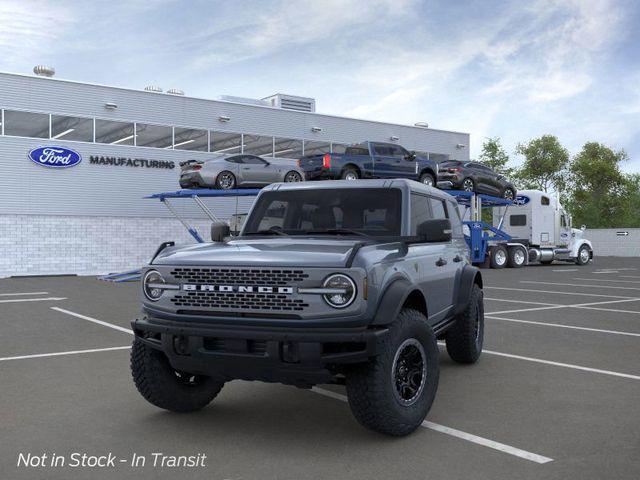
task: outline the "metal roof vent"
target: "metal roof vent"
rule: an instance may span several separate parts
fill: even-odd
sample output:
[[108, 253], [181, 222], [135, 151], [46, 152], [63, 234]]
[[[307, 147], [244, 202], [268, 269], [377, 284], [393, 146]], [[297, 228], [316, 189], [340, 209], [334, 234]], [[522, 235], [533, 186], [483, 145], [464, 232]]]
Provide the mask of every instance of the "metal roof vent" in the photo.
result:
[[162, 93], [163, 91], [162, 87], [151, 85], [144, 87], [144, 90], [149, 92]]
[[306, 112], [315, 112], [315, 99], [307, 97], [302, 97], [283, 94], [276, 94], [262, 99], [269, 102], [271, 106], [284, 109]]
[[179, 89], [173, 88], [166, 91], [167, 94], [182, 96], [186, 95], [185, 94], [185, 92]]
[[53, 77], [55, 74], [55, 68], [42, 65], [38, 65], [33, 68], [33, 70], [34, 74], [39, 76], [48, 77]]

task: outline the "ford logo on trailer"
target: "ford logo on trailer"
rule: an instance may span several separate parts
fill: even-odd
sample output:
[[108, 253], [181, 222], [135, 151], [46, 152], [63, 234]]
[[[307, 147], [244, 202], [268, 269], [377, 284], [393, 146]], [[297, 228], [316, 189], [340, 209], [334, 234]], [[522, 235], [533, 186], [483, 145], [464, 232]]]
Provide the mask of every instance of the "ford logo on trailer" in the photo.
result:
[[517, 195], [515, 201], [514, 200], [514, 205], [519, 205], [517, 206], [526, 205], [528, 202], [529, 204], [530, 199], [528, 196], [522, 195]]
[[35, 163], [42, 166], [56, 168], [67, 168], [72, 167], [78, 164], [82, 161], [81, 155], [75, 151], [67, 148], [61, 147], [47, 146], [49, 147], [39, 147], [31, 150], [28, 155], [29, 159]]

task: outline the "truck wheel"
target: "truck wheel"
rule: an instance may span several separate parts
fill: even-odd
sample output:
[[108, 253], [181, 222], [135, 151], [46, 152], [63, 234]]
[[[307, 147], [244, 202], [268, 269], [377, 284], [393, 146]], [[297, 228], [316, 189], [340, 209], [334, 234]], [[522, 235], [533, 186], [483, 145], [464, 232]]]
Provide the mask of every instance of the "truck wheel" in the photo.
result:
[[496, 245], [491, 247], [490, 256], [490, 267], [496, 269], [500, 269], [505, 267], [507, 263], [508, 259], [508, 255], [507, 250], [504, 246], [500, 245]]
[[420, 177], [419, 181], [423, 184], [432, 187], [436, 185], [435, 180], [432, 174], [428, 173], [423, 173]]
[[590, 250], [588, 246], [587, 245], [583, 245], [578, 249], [578, 254], [576, 258], [576, 264], [581, 266], [586, 264], [589, 263], [590, 259]]
[[228, 171], [223, 171], [218, 174], [216, 181], [216, 186], [220, 189], [226, 190], [233, 189], [236, 185], [236, 179], [234, 174]]
[[346, 376], [346, 383], [349, 405], [356, 419], [365, 427], [378, 432], [395, 436], [406, 436], [420, 426], [432, 405], [437, 389], [439, 377], [438, 352], [436, 337], [423, 314], [413, 309], [403, 309], [390, 327], [379, 354], [368, 363], [352, 367]]
[[524, 266], [526, 262], [527, 253], [523, 247], [516, 246], [514, 247], [508, 247], [508, 267], [513, 268], [520, 268]]
[[476, 362], [481, 354], [483, 345], [484, 319], [483, 290], [476, 284], [474, 284], [469, 300], [469, 302], [464, 311], [458, 315], [455, 323], [446, 333], [445, 338], [447, 351], [450, 357], [455, 361], [459, 363], [471, 364]]
[[356, 180], [360, 178], [358, 171], [354, 168], [352, 167], [348, 167], [344, 169], [342, 173], [341, 178], [347, 180]]
[[172, 368], [167, 358], [163, 353], [148, 346], [137, 338], [133, 342], [131, 354], [131, 369], [134, 382], [138, 390], [146, 400], [157, 407], [175, 412], [190, 412], [199, 410], [205, 407], [216, 397], [225, 383], [210, 377], [179, 372]]

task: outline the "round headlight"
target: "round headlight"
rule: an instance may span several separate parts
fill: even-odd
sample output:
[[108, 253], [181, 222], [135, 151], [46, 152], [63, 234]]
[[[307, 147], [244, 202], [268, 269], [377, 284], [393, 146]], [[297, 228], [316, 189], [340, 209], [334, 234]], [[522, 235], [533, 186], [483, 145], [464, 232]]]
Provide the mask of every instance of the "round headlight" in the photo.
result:
[[149, 270], [145, 275], [143, 281], [143, 290], [145, 295], [149, 300], [154, 301], [159, 300], [163, 293], [165, 289], [157, 287], [160, 284], [164, 284], [165, 280], [159, 272], [155, 270]]
[[333, 290], [332, 292], [323, 294], [324, 300], [331, 306], [335, 308], [344, 308], [350, 305], [354, 300], [356, 296], [356, 288], [355, 284], [351, 278], [342, 274], [334, 274], [324, 279], [323, 288]]

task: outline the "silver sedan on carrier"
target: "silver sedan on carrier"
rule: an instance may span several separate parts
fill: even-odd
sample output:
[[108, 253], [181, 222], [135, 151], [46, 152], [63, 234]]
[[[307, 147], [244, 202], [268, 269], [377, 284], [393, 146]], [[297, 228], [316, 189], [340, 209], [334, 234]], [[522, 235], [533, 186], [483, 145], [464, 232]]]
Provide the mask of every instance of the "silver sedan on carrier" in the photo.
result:
[[207, 161], [190, 160], [181, 163], [180, 188], [207, 188], [230, 189], [244, 187], [257, 187], [279, 182], [299, 182], [304, 180], [304, 173], [298, 166], [296, 160], [283, 158], [263, 157], [247, 154], [223, 155]]

